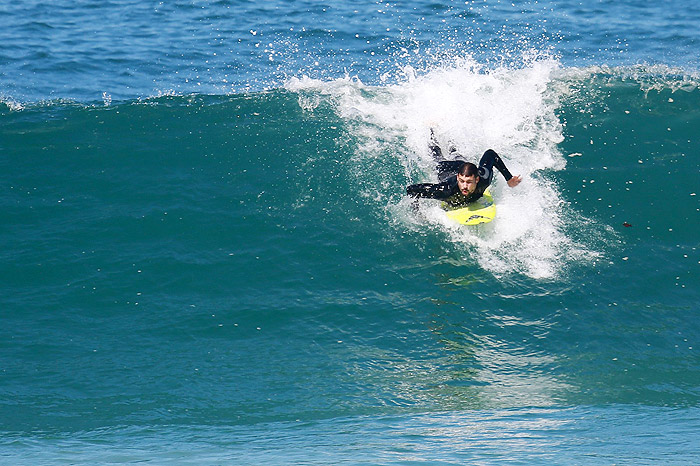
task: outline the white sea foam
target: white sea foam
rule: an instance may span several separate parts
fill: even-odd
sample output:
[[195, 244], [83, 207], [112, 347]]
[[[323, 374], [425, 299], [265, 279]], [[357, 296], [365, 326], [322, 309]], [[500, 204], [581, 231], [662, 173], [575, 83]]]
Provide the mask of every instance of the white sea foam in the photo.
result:
[[0, 96], [0, 103], [4, 104], [12, 111], [19, 111], [24, 110], [25, 106], [21, 103], [11, 98]]
[[[418, 75], [412, 68], [404, 68], [405, 81], [384, 87], [367, 86], [350, 76], [324, 83], [306, 78], [289, 80], [287, 88], [299, 93], [301, 107], [311, 112], [319, 103], [318, 95], [331, 99], [336, 111], [345, 121], [357, 143], [356, 157], [360, 167], [368, 160], [379, 161], [398, 158], [405, 174], [404, 183], [436, 181], [428, 143], [432, 128], [445, 153], [450, 143], [467, 159], [476, 163], [485, 149], [492, 148], [502, 156], [512, 174], [522, 174], [523, 182], [517, 188], [509, 189], [500, 174], [496, 174], [492, 190], [498, 206], [498, 216], [492, 223], [475, 228], [466, 228], [450, 223], [434, 201], [421, 201], [426, 223], [447, 233], [453, 244], [462, 248], [464, 254], [497, 276], [514, 272], [541, 279], [556, 277], [570, 261], [595, 256], [595, 252], [580, 247], [566, 233], [576, 229], [577, 214], [570, 212], [555, 184], [546, 174], [565, 169], [566, 161], [557, 146], [563, 140], [561, 124], [555, 112], [566, 86], [552, 84], [560, 70], [558, 62], [550, 58], [537, 57], [524, 60], [523, 66], [486, 69], [467, 57], [447, 66]], [[389, 215], [406, 219], [411, 218], [409, 204], [401, 195], [404, 188], [391, 183], [396, 175], [387, 169], [382, 175], [359, 170], [358, 178], [371, 179], [370, 183], [361, 184], [368, 197], [386, 201]], [[389, 188], [401, 191], [396, 197], [370, 191]]]

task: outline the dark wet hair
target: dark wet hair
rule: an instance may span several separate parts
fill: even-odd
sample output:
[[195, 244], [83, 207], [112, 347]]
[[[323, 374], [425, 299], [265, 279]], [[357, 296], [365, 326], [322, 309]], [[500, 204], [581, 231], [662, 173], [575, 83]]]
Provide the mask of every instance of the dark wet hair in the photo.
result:
[[461, 167], [459, 171], [459, 174], [463, 176], [478, 176], [478, 169], [476, 165], [470, 162], [465, 162]]

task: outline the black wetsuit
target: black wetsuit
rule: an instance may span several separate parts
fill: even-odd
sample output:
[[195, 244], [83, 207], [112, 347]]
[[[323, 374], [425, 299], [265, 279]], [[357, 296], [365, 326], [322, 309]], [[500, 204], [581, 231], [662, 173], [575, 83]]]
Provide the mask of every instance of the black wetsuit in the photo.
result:
[[501, 159], [496, 152], [490, 149], [483, 154], [478, 166], [479, 179], [475, 192], [466, 197], [460, 190], [457, 181], [457, 174], [464, 164], [464, 160], [444, 160], [438, 146], [430, 146], [437, 163], [436, 169], [440, 183], [424, 183], [411, 185], [406, 188], [407, 195], [418, 198], [428, 198], [441, 200], [445, 202], [452, 208], [462, 207], [482, 197], [485, 190], [492, 183], [494, 166], [503, 174], [507, 182], [512, 176]]

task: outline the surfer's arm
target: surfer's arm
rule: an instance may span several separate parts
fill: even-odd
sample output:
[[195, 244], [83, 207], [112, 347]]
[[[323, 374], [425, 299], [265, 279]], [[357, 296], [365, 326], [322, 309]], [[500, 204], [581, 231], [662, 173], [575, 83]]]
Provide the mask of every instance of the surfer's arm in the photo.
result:
[[406, 190], [407, 195], [417, 198], [444, 199], [450, 197], [453, 193], [452, 187], [447, 182], [437, 183], [438, 184], [428, 183], [413, 184], [407, 187]]
[[494, 150], [490, 149], [484, 153], [479, 164], [480, 173], [483, 167], [490, 170], [494, 167], [502, 174], [510, 187], [516, 187], [521, 181], [521, 176], [513, 176], [509, 171], [505, 164], [498, 154]]

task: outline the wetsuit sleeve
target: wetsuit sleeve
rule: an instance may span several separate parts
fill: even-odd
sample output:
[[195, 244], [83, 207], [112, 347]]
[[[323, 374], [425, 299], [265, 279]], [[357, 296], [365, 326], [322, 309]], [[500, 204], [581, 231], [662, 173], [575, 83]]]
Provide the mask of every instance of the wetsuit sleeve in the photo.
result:
[[449, 197], [453, 194], [453, 189], [447, 182], [437, 183], [438, 184], [428, 183], [414, 184], [407, 187], [406, 191], [409, 196], [418, 198], [445, 199]]
[[507, 181], [513, 177], [498, 154], [494, 150], [490, 149], [484, 153], [479, 164], [479, 171], [481, 176], [483, 168], [487, 169], [486, 174], [487, 174], [486, 178], [490, 178], [492, 169], [494, 167], [498, 169]]

